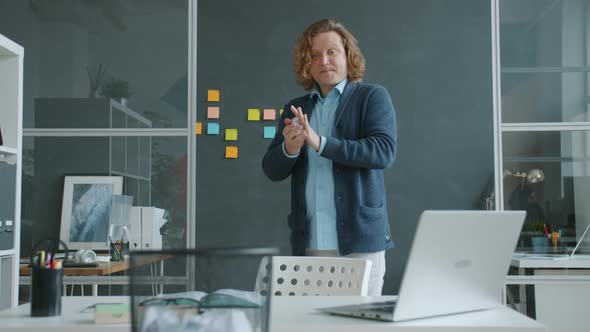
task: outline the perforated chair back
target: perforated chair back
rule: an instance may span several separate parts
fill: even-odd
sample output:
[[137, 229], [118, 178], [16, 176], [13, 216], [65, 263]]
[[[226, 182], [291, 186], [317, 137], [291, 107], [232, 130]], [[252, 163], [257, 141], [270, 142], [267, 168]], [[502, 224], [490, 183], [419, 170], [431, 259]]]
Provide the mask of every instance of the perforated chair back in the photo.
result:
[[278, 296], [323, 295], [367, 295], [369, 278], [372, 261], [356, 258], [322, 257], [296, 256], [274, 256], [262, 258], [257, 279], [256, 290], [262, 294], [270, 294]]

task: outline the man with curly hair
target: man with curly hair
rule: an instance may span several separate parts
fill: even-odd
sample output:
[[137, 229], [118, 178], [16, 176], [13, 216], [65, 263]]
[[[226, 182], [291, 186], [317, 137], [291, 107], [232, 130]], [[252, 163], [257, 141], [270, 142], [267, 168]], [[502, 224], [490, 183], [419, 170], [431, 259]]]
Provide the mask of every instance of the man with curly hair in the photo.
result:
[[356, 39], [342, 24], [333, 20], [323, 19], [308, 26], [298, 39], [294, 51], [294, 67], [298, 83], [311, 93], [292, 100], [286, 104], [279, 125], [279, 130], [263, 158], [262, 167], [267, 177], [273, 181], [282, 181], [291, 175], [291, 211], [287, 218], [291, 233], [291, 246], [293, 255], [356, 257], [372, 260], [371, 276], [369, 283], [369, 295], [381, 295], [385, 270], [385, 250], [394, 247], [389, 227], [383, 170], [394, 162], [397, 149], [396, 117], [389, 93], [381, 86], [361, 83], [365, 70], [365, 61]]

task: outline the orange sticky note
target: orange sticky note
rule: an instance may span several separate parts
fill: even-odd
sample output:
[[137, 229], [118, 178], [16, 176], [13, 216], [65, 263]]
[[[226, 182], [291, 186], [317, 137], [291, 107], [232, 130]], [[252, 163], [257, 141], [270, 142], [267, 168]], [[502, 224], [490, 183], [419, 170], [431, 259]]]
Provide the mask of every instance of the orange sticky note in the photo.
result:
[[201, 135], [202, 133], [202, 124], [201, 122], [197, 122], [196, 125], [196, 133], [197, 135]]
[[210, 119], [217, 119], [219, 118], [220, 108], [218, 107], [208, 107], [207, 110], [207, 118]]
[[208, 101], [211, 102], [219, 102], [220, 100], [220, 90], [208, 90]]
[[237, 141], [238, 139], [238, 129], [226, 129], [225, 136], [225, 140], [228, 141]]
[[276, 118], [276, 113], [275, 109], [264, 109], [263, 112], [263, 120], [275, 120]]
[[260, 109], [248, 109], [248, 121], [260, 121]]
[[226, 146], [225, 158], [228, 159], [237, 159], [238, 157], [238, 147], [236, 146]]

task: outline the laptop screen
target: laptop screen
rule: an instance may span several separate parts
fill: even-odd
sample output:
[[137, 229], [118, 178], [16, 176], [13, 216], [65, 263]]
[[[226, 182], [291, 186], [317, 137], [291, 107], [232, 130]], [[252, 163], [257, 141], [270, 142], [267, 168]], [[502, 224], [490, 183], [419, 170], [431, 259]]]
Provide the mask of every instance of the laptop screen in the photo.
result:
[[400, 287], [399, 298], [394, 314], [395, 321], [479, 310], [497, 306], [500, 302], [502, 290], [510, 263], [525, 216], [525, 211], [426, 211], [421, 214]]

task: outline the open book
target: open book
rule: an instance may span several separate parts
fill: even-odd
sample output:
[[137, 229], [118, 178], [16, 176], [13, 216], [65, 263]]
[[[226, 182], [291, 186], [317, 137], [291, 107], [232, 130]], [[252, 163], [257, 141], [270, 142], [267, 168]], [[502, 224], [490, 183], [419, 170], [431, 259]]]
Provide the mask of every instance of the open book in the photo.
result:
[[157, 306], [176, 307], [201, 309], [212, 308], [261, 308], [263, 300], [260, 295], [254, 292], [250, 292], [231, 289], [221, 289], [208, 294], [200, 291], [163, 294], [153, 297], [144, 298], [139, 301], [139, 306], [146, 307]]
[[[157, 296], [137, 298], [139, 304], [136, 318], [132, 323], [135, 331], [197, 331], [220, 332], [234, 331], [239, 332], [262, 332], [263, 318], [263, 304], [266, 299], [258, 293], [231, 289], [222, 289], [208, 294], [197, 291], [166, 294], [161, 294]], [[217, 309], [230, 309], [228, 310], [215, 310]]]

